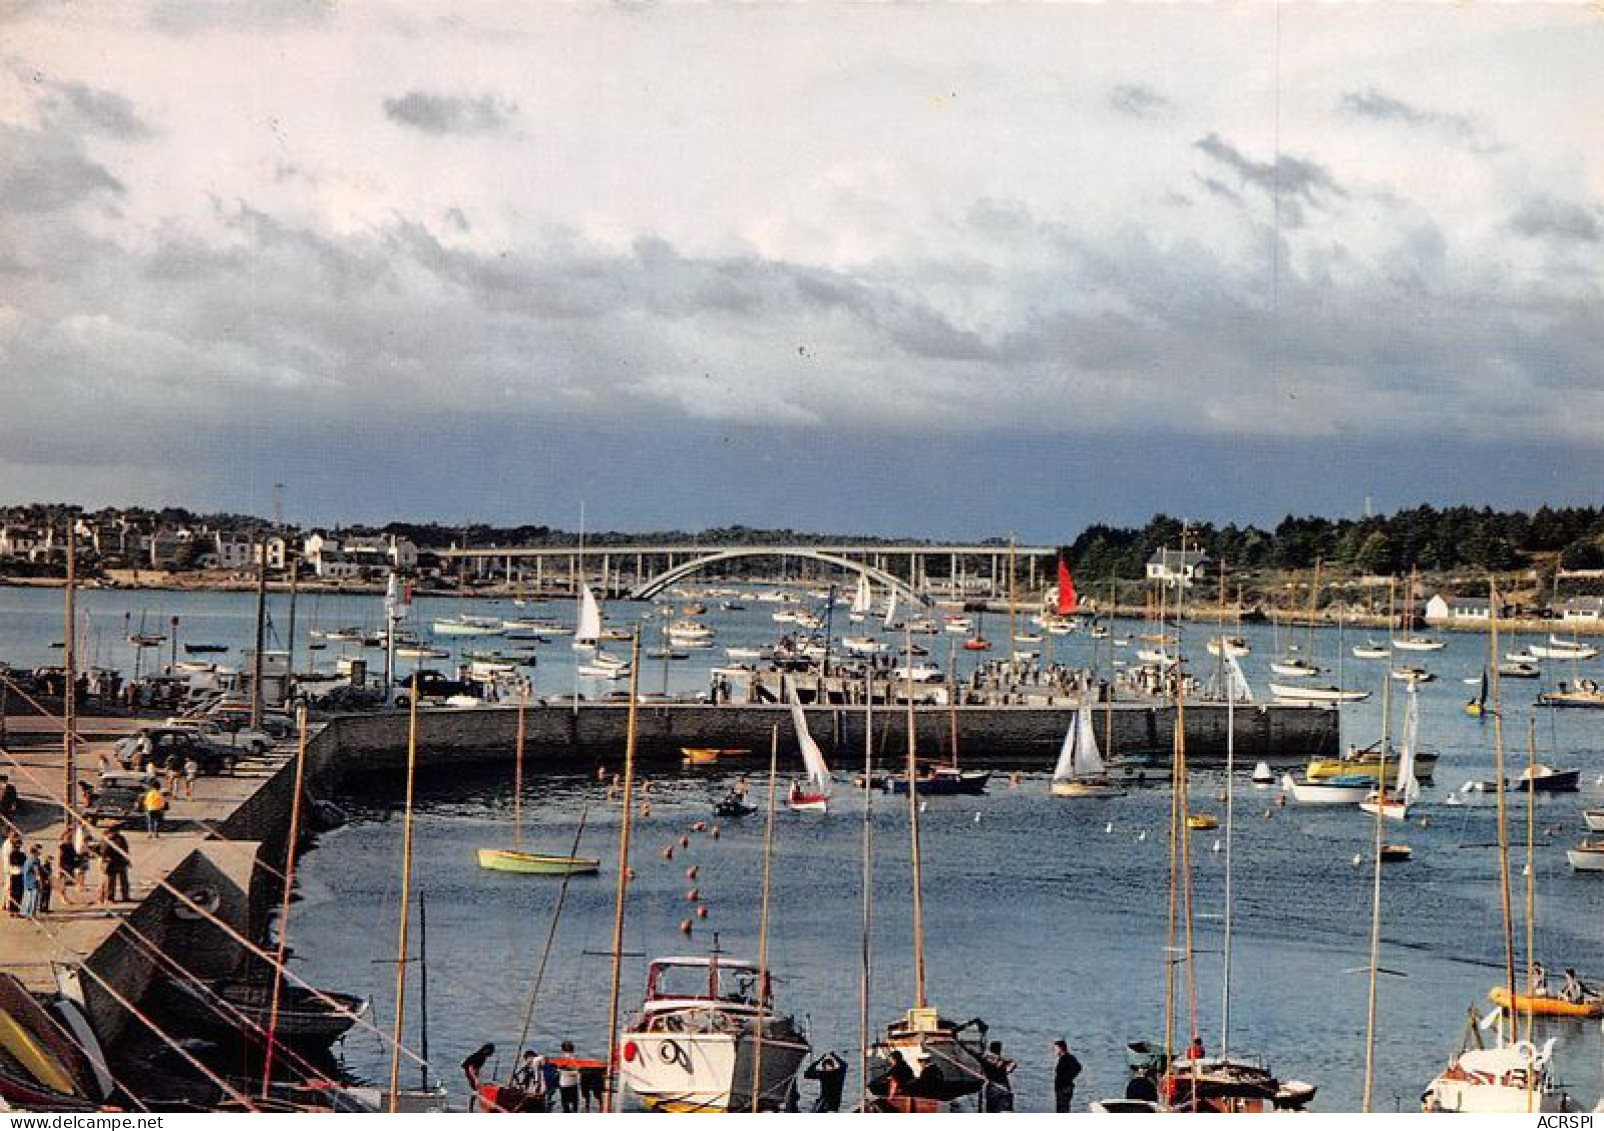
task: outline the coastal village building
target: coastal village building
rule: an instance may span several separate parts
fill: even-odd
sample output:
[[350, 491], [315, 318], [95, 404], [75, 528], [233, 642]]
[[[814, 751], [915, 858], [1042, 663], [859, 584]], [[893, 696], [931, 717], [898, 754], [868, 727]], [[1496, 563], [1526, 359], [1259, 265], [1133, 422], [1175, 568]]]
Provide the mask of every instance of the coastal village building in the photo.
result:
[[1210, 563], [1206, 555], [1199, 551], [1181, 551], [1162, 547], [1150, 557], [1146, 564], [1146, 576], [1148, 580], [1157, 581], [1172, 585], [1178, 582], [1184, 586], [1189, 586], [1196, 580], [1205, 575]]
[[343, 539], [314, 531], [303, 543], [303, 558], [318, 576], [336, 579], [354, 578], [395, 569], [409, 572], [416, 567], [418, 560], [418, 547], [408, 539], [393, 536], [353, 536]]
[[[215, 549], [213, 557], [213, 568], [226, 570], [256, 569], [261, 561], [263, 542], [254, 537], [220, 532], [215, 533]], [[287, 544], [283, 538], [275, 536], [265, 540], [267, 564], [268, 570], [283, 571], [286, 563]]]
[[1425, 604], [1425, 619], [1428, 624], [1487, 623], [1491, 620], [1491, 604], [1488, 598], [1465, 597], [1439, 592], [1431, 597]]
[[1594, 596], [1577, 596], [1553, 605], [1552, 610], [1558, 619], [1567, 623], [1597, 624], [1604, 619], [1604, 597]]
[[7, 524], [0, 526], [0, 557], [25, 559], [31, 562], [48, 559], [54, 546], [53, 532], [48, 529], [40, 530], [27, 526]]

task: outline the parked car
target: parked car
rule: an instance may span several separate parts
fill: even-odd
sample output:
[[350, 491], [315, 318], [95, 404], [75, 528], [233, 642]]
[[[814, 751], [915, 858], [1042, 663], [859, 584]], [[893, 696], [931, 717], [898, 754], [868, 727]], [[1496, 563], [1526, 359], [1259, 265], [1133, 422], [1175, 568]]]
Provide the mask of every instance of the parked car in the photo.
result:
[[201, 775], [231, 774], [243, 752], [238, 749], [213, 743], [192, 727], [144, 727], [138, 732], [119, 741], [114, 748], [119, 761], [134, 770], [141, 770], [146, 762], [156, 767], [165, 767], [175, 755], [181, 767], [190, 757], [194, 759]]
[[212, 744], [237, 750], [246, 755], [265, 753], [275, 746], [274, 738], [265, 731], [252, 729], [242, 721], [237, 726], [233, 720], [221, 724], [208, 717], [175, 716], [167, 719], [164, 726], [194, 730]]
[[144, 820], [140, 803], [142, 797], [151, 786], [159, 783], [158, 775], [127, 771], [112, 771], [100, 775], [93, 802], [83, 812], [84, 818], [95, 824]]

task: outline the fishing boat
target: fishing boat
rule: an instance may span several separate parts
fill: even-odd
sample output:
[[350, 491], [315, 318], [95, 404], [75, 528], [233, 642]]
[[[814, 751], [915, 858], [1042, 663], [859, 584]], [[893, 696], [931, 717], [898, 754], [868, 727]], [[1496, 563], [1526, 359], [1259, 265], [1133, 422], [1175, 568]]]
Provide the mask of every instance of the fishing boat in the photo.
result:
[[[916, 792], [923, 796], [968, 794], [972, 795], [984, 793], [991, 776], [991, 771], [963, 770], [951, 765], [931, 765], [913, 779]], [[905, 775], [890, 775], [885, 779], [887, 791], [900, 795], [907, 793], [909, 778]]]
[[755, 963], [714, 953], [706, 957], [665, 957], [650, 963], [644, 1002], [619, 1039], [618, 1064], [623, 1084], [653, 1110], [686, 1113], [782, 1109], [810, 1046], [792, 1018], [774, 1013], [770, 978]]
[[1578, 1018], [1594, 1018], [1604, 1016], [1604, 997], [1596, 991], [1584, 991], [1578, 999], [1572, 1000], [1557, 994], [1540, 994], [1516, 993], [1511, 997], [1508, 987], [1500, 985], [1492, 988], [1488, 996], [1493, 1003], [1505, 1011], [1510, 1011], [1512, 1000], [1514, 1013], [1528, 1013], [1544, 1016]]
[[1050, 788], [1053, 796], [1076, 798], [1107, 798], [1119, 796], [1124, 792], [1109, 776], [1096, 740], [1091, 708], [1083, 707], [1076, 710], [1064, 738]]
[[1559, 682], [1555, 691], [1539, 693], [1536, 699], [1537, 706], [1572, 708], [1604, 708], [1604, 691], [1601, 691], [1594, 680], [1584, 678], [1576, 681], [1573, 686], [1564, 681]]
[[1567, 850], [1567, 859], [1573, 871], [1604, 872], [1604, 839], [1587, 838], [1571, 849]]
[[748, 816], [756, 812], [757, 808], [747, 802], [743, 796], [733, 791], [720, 798], [713, 806], [713, 811], [716, 816], [733, 819]]
[[1353, 775], [1331, 778], [1318, 782], [1297, 782], [1289, 773], [1282, 777], [1283, 791], [1299, 804], [1355, 804], [1363, 801], [1374, 787], [1375, 775]]
[[805, 780], [792, 782], [786, 801], [787, 807], [797, 811], [826, 812], [831, 795], [831, 779], [829, 769], [821, 749], [813, 739], [808, 728], [805, 713], [792, 691], [790, 707], [792, 720], [806, 772]]
[[1283, 704], [1300, 705], [1320, 705], [1363, 701], [1369, 698], [1371, 692], [1365, 691], [1340, 689], [1334, 686], [1312, 687], [1272, 683], [1268, 685], [1276, 701]]
[[1301, 1112], [1314, 1098], [1317, 1086], [1299, 1081], [1280, 1081], [1262, 1064], [1243, 1058], [1182, 1057], [1175, 1060], [1159, 1080], [1160, 1095], [1165, 1108], [1172, 1112], [1222, 1113]]
[[1389, 658], [1392, 654], [1390, 648], [1384, 645], [1368, 640], [1366, 644], [1353, 646], [1350, 651], [1355, 658], [1369, 660]]

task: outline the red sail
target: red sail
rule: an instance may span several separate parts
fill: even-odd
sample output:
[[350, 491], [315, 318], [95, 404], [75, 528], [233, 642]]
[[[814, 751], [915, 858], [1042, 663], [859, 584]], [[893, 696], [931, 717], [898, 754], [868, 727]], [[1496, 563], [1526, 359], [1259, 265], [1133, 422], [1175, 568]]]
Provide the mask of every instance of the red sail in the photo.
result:
[[1058, 560], [1056, 615], [1066, 616], [1075, 612], [1078, 607], [1078, 597], [1066, 562], [1061, 556]]

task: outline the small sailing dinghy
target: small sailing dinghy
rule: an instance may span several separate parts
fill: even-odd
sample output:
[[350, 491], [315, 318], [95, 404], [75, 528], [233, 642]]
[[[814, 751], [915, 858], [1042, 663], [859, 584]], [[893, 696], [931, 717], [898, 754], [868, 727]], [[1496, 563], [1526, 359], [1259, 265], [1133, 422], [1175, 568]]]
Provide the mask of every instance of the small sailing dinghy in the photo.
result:
[[1119, 796], [1124, 792], [1109, 776], [1096, 741], [1090, 707], [1083, 707], [1076, 710], [1065, 735], [1050, 788], [1053, 796], [1075, 798], [1108, 798]]
[[831, 795], [831, 781], [830, 772], [822, 751], [809, 732], [805, 714], [792, 689], [791, 698], [791, 715], [806, 772], [805, 780], [792, 782], [787, 798], [787, 807], [797, 811], [826, 812]]
[[1410, 807], [1419, 800], [1421, 789], [1414, 770], [1415, 750], [1418, 739], [1419, 716], [1417, 691], [1411, 684], [1404, 719], [1399, 762], [1395, 788], [1389, 797], [1380, 785], [1360, 803], [1360, 808], [1366, 812], [1397, 820], [1407, 820]]

